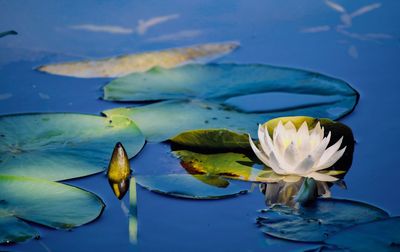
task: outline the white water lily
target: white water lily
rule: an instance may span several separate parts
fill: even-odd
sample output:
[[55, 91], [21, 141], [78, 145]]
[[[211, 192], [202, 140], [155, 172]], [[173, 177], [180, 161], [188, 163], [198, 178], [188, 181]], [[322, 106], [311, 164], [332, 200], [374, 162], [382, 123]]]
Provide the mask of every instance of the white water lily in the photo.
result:
[[320, 126], [319, 121], [314, 128], [309, 130], [305, 121], [297, 131], [294, 124], [290, 121], [284, 125], [280, 120], [273, 132], [273, 137], [271, 138], [265, 125], [259, 125], [258, 135], [260, 144], [260, 149], [255, 145], [251, 138], [249, 140], [252, 148], [257, 157], [267, 166], [271, 168], [276, 174], [290, 176], [305, 177], [309, 177], [319, 181], [335, 181], [339, 179], [320, 171], [324, 170], [332, 166], [341, 158], [347, 148], [345, 147], [339, 150], [343, 140], [343, 136], [334, 144], [327, 148], [331, 138], [331, 132], [324, 138], [324, 128]]

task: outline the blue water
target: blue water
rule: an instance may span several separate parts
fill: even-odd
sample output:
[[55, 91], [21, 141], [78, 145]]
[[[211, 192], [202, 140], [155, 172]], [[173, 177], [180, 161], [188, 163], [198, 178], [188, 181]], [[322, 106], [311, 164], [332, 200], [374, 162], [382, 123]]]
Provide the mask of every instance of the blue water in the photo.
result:
[[[242, 46], [238, 51], [219, 60], [221, 62], [262, 63], [308, 69], [340, 78], [352, 84], [361, 93], [361, 99], [354, 112], [341, 121], [353, 128], [357, 142], [352, 170], [346, 175], [348, 190], [334, 189], [333, 197], [353, 199], [370, 203], [387, 210], [391, 215], [400, 215], [400, 198], [397, 185], [400, 175], [399, 164], [400, 116], [399, 105], [400, 79], [399, 75], [400, 55], [400, 22], [398, 13], [400, 2], [387, 0], [379, 2], [381, 7], [352, 19], [352, 26], [348, 29], [353, 35], [338, 33], [335, 27], [340, 24], [340, 14], [321, 1], [301, 1], [297, 0], [275, 1], [248, 0], [156, 1], [44, 1], [1, 0], [0, 5], [0, 31], [15, 29], [20, 35], [0, 38], [0, 114], [31, 112], [65, 111], [98, 114], [103, 110], [124, 105], [100, 100], [102, 87], [108, 79], [80, 79], [48, 75], [31, 70], [36, 66], [51, 62], [100, 57], [201, 43], [234, 40], [240, 41]], [[257, 192], [242, 196], [223, 200], [207, 201], [181, 200], [162, 196], [138, 188], [139, 250], [144, 251], [283, 251], [298, 249], [306, 245], [295, 243], [286, 243], [265, 237], [255, 226], [256, 210], [264, 207], [263, 196]], [[41, 239], [11, 246], [0, 246], [0, 250], [17, 251], [131, 251], [128, 240], [128, 219], [121, 207], [121, 202], [114, 197], [103, 173], [94, 176], [67, 182], [97, 193], [105, 201], [107, 206], [101, 218], [90, 224], [67, 232], [38, 227], [43, 235]], [[177, 18], [150, 28], [145, 34], [116, 34], [75, 30], [69, 27], [82, 24], [113, 25], [132, 29], [136, 27], [138, 20], [178, 13]], [[139, 169], [155, 157], [149, 149], [158, 146], [147, 146], [144, 152], [132, 160], [132, 167]], [[351, 13], [358, 8], [378, 2], [360, 0], [356, 1], [337, 1]], [[181, 38], [169, 40], [167, 34], [181, 33]], [[129, 205], [127, 196], [123, 201], [125, 205]]]

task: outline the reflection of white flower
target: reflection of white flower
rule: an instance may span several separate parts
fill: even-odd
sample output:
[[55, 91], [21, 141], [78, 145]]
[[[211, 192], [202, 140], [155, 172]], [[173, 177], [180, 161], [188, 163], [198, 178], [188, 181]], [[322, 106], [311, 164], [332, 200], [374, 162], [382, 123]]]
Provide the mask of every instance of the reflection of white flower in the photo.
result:
[[284, 126], [280, 120], [278, 126], [274, 129], [272, 139], [265, 126], [259, 125], [258, 135], [261, 148], [257, 148], [250, 137], [250, 144], [257, 157], [267, 166], [271, 168], [276, 173], [280, 175], [292, 175], [302, 177], [309, 177], [319, 181], [335, 181], [339, 179], [327, 174], [321, 173], [321, 171], [332, 166], [341, 158], [345, 151], [346, 147], [339, 150], [343, 137], [338, 140], [335, 144], [327, 148], [331, 138], [331, 132], [328, 133], [327, 137], [324, 137], [324, 130], [318, 122], [314, 129], [309, 130], [305, 121], [297, 131], [293, 123], [289, 121]]

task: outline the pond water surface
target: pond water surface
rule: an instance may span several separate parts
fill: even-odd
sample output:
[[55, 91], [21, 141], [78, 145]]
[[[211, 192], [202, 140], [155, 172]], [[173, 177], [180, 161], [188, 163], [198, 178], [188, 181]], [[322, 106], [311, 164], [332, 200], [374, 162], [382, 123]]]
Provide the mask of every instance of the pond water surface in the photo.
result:
[[[101, 100], [101, 88], [109, 79], [82, 79], [43, 74], [32, 69], [46, 63], [89, 58], [95, 58], [209, 42], [240, 41], [241, 49], [218, 60], [218, 62], [261, 63], [312, 70], [345, 80], [358, 90], [361, 97], [355, 111], [341, 120], [352, 128], [357, 142], [352, 169], [346, 176], [347, 190], [334, 188], [333, 197], [357, 200], [378, 206], [393, 215], [400, 215], [400, 197], [398, 193], [399, 167], [400, 114], [399, 110], [400, 22], [399, 17], [400, 1], [337, 1], [350, 13], [362, 7], [376, 3], [373, 10], [354, 16], [346, 34], [336, 28], [343, 23], [340, 18], [341, 14], [323, 1], [300, 1], [296, 0], [274, 1], [196, 1], [85, 1], [15, 1], [0, 1], [0, 31], [15, 29], [19, 35], [0, 38], [0, 114], [34, 112], [71, 112], [97, 114], [106, 109], [124, 106], [120, 103], [114, 103]], [[257, 210], [265, 207], [263, 197], [257, 190], [249, 194], [227, 199], [199, 201], [178, 199], [159, 195], [138, 187], [139, 251], [290, 251], [307, 246], [306, 244], [285, 242], [267, 237], [256, 228], [255, 221]], [[123, 209], [130, 205], [128, 196], [120, 202], [113, 194], [103, 173], [65, 182], [98, 194], [107, 205], [100, 219], [69, 232], [52, 230], [35, 225], [42, 234], [41, 239], [10, 246], [0, 246], [0, 250], [15, 251], [134, 251], [129, 242], [128, 219]], [[149, 144], [130, 162], [133, 169], [149, 169], [159, 153], [167, 152], [162, 145]], [[171, 19], [140, 32], [133, 32], [139, 21], [171, 14]], [[123, 27], [125, 32], [96, 32], [82, 26], [88, 24], [100, 26], [110, 25]], [[278, 96], [270, 99], [277, 106], [290, 97]], [[260, 107], [265, 99], [255, 99], [252, 106]], [[296, 98], [300, 103], [309, 97]]]

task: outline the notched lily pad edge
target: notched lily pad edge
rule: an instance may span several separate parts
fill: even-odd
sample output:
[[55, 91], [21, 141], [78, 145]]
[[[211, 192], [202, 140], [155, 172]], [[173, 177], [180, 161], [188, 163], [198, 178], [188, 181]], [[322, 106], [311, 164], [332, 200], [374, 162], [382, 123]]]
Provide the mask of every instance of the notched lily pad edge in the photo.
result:
[[[318, 197], [317, 200], [328, 201], [333, 201], [331, 202], [339, 201], [349, 203], [353, 203], [355, 202], [361, 206], [365, 206], [367, 208], [371, 208], [377, 211], [382, 213], [382, 215], [385, 215], [385, 218], [364, 222], [357, 224], [352, 225], [332, 234], [329, 238], [328, 236], [324, 241], [305, 241], [295, 240], [287, 238], [274, 235], [261, 230], [261, 231], [265, 236], [274, 238], [275, 239], [282, 240], [293, 243], [306, 244], [327, 245], [331, 245], [331, 244], [324, 242], [336, 234], [337, 234], [348, 229], [350, 229], [359, 225], [362, 225], [379, 221], [385, 220], [396, 217], [400, 218], [400, 216], [397, 216], [391, 217], [388, 212], [376, 206], [367, 203], [362, 201], [355, 201], [350, 199], [342, 198], [324, 198]], [[255, 224], [259, 229], [262, 225], [258, 223], [258, 219], [263, 217], [256, 217], [255, 222]], [[265, 208], [267, 209], [260, 209], [256, 212], [262, 213], [265, 212], [269, 210], [269, 208]], [[312, 207], [312, 204], [304, 207], [308, 208]], [[270, 207], [270, 208], [274, 206], [275, 205], [282, 205], [280, 204], [275, 204]]]
[[[233, 198], [238, 196], [247, 194], [251, 192], [250, 189], [246, 190], [242, 190], [236, 193], [219, 196], [206, 196], [202, 197], [200, 196], [192, 196], [178, 192], [167, 192], [149, 187], [141, 184], [139, 181], [136, 181], [136, 184], [140, 186], [142, 188], [151, 192], [158, 194], [162, 196], [166, 196], [172, 198], [180, 199], [185, 200], [200, 200], [204, 201], [211, 200], [217, 200], [222, 199]], [[140, 176], [135, 176], [136, 178]]]
[[38, 223], [33, 222], [13, 215], [15, 217], [25, 222], [34, 224], [35, 225], [44, 227], [57, 230], [71, 230], [74, 228], [82, 226], [93, 222], [99, 219], [104, 211], [106, 207], [106, 205], [102, 198], [96, 194], [88, 190], [78, 187], [78, 186], [65, 183], [57, 181], [51, 181], [49, 180], [32, 177], [17, 176], [9, 175], [4, 175], [0, 174], [0, 178], [3, 177], [7, 177], [13, 179], [24, 179], [35, 180], [41, 183], [47, 183], [51, 184], [53, 183], [62, 184], [62, 185], [71, 187], [75, 190], [79, 191], [83, 191], [85, 194], [89, 194], [95, 197], [98, 202], [100, 203], [101, 207], [100, 211], [97, 217], [90, 221], [89, 222], [71, 227], [61, 228], [51, 227]]

